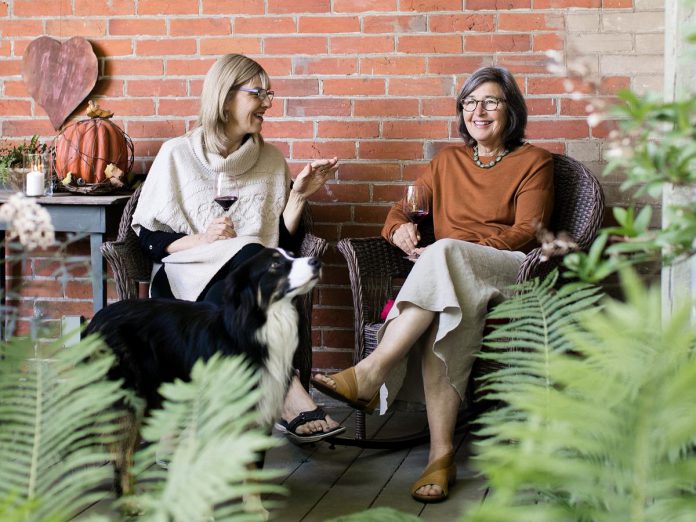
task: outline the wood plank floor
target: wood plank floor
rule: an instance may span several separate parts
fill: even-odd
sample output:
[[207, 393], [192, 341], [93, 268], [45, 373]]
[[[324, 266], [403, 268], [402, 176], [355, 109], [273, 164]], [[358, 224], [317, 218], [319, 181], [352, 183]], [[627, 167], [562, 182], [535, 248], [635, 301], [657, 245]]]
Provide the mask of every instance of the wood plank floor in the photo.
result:
[[[275, 482], [288, 488], [288, 496], [268, 499], [271, 504], [271, 520], [286, 522], [322, 522], [337, 517], [377, 507], [390, 507], [429, 521], [457, 521], [467, 509], [483, 500], [486, 492], [485, 480], [477, 476], [471, 464], [468, 437], [460, 434], [456, 440], [457, 483], [451, 488], [449, 501], [437, 504], [423, 504], [412, 499], [409, 492], [411, 484], [417, 479], [427, 463], [428, 449], [427, 444], [399, 450], [364, 449], [321, 442], [299, 446], [289, 443], [273, 449], [266, 455], [266, 466], [283, 471]], [[367, 435], [389, 438], [422, 430], [425, 425], [424, 414], [400, 413], [382, 416], [367, 415]], [[339, 420], [348, 428], [343, 437], [353, 438], [354, 414], [349, 408], [327, 408], [335, 419]], [[80, 520], [90, 515], [114, 513], [110, 507], [110, 502], [103, 501], [93, 506], [75, 519]], [[273, 435], [286, 440], [282, 434]]]

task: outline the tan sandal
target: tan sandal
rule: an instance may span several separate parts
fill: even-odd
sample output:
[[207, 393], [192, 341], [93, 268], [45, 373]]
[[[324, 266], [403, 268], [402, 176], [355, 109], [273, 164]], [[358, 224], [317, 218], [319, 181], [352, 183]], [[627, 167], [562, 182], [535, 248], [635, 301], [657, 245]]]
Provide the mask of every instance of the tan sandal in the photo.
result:
[[[457, 469], [454, 460], [454, 453], [451, 452], [446, 455], [434, 461], [428, 465], [418, 480], [411, 486], [411, 496], [415, 499], [422, 502], [429, 503], [439, 502], [445, 500], [448, 495], [448, 486], [455, 482]], [[416, 493], [417, 490], [426, 485], [432, 485], [439, 486], [442, 490], [441, 495], [424, 495]]]
[[379, 389], [370, 400], [360, 399], [358, 396], [358, 385], [354, 367], [351, 367], [343, 371], [326, 376], [335, 382], [335, 388], [313, 378], [311, 379], [312, 385], [323, 393], [333, 398], [345, 403], [358, 410], [368, 413], [373, 413], [379, 402]]

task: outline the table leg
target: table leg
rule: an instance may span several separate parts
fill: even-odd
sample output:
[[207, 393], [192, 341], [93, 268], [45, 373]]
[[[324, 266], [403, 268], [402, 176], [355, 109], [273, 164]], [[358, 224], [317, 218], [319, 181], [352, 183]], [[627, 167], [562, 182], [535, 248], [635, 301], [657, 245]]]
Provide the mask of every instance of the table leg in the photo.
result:
[[104, 260], [101, 251], [101, 246], [103, 242], [103, 234], [93, 232], [90, 236], [90, 250], [92, 270], [93, 304], [93, 311], [95, 314], [106, 305], [106, 281], [104, 271]]

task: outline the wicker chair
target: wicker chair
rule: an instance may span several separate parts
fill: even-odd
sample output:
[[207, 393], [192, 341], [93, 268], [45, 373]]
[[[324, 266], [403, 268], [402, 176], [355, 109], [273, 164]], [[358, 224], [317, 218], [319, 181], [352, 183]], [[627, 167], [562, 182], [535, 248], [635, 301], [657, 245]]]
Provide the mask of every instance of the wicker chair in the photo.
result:
[[[132, 217], [142, 189], [138, 188], [127, 203], [122, 215], [116, 240], [104, 243], [101, 248], [102, 253], [112, 269], [116, 285], [118, 300], [142, 298], [138, 289], [149, 282], [153, 262], [141, 251], [137, 236], [131, 228]], [[297, 307], [303, 319], [299, 333], [300, 341], [295, 357], [295, 368], [299, 370], [303, 386], [308, 387], [311, 368], [312, 354], [311, 322], [313, 293], [298, 298]], [[311, 215], [307, 204], [303, 215], [301, 228], [305, 231], [298, 255], [321, 257], [328, 247], [327, 241], [313, 235]]]
[[[337, 248], [347, 260], [355, 313], [355, 335], [354, 364], [370, 354], [377, 345], [376, 334], [382, 325], [379, 316], [386, 301], [396, 295], [398, 286], [411, 270], [412, 263], [404, 258], [403, 252], [380, 237], [367, 238], [347, 238], [339, 241]], [[564, 155], [554, 154], [555, 207], [550, 224], [551, 231], [567, 231], [583, 249], [588, 248], [594, 239], [604, 217], [604, 197], [599, 183], [589, 170], [579, 162]], [[517, 278], [518, 282], [549, 274], [561, 262], [558, 257], [546, 262], [540, 262], [541, 249], [537, 248], [528, 254], [519, 270]], [[383, 441], [365, 441], [365, 414], [356, 411], [355, 445], [366, 447], [395, 447], [420, 443], [426, 440], [422, 435]], [[484, 360], [477, 360], [472, 373], [472, 380], [486, 371]]]

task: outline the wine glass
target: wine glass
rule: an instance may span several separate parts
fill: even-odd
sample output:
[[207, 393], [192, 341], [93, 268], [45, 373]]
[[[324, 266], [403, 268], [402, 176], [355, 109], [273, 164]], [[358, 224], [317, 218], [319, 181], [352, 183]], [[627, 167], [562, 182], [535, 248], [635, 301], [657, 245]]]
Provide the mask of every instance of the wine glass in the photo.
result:
[[229, 210], [232, 205], [238, 200], [238, 189], [236, 176], [228, 174], [224, 172], [219, 172], [216, 183], [216, 191], [214, 201], [220, 205], [223, 209], [225, 211]]
[[[403, 200], [401, 202], [402, 209], [411, 222], [417, 226], [430, 215], [430, 203], [427, 191], [425, 187], [420, 185], [410, 185], [405, 188]], [[418, 258], [418, 254], [415, 253], [404, 257], [414, 262]]]

